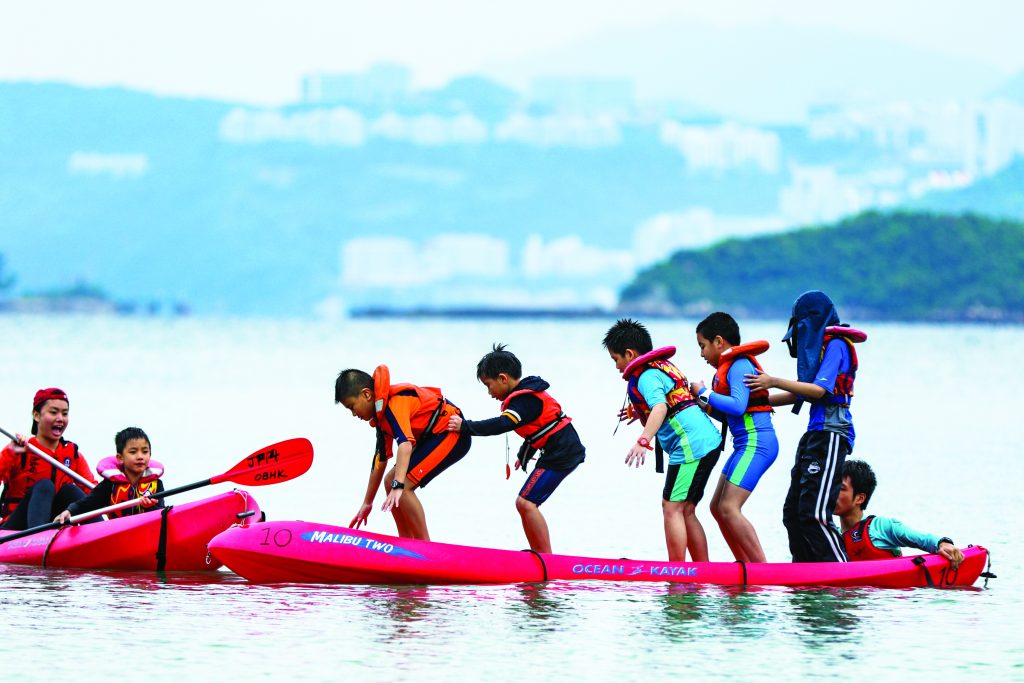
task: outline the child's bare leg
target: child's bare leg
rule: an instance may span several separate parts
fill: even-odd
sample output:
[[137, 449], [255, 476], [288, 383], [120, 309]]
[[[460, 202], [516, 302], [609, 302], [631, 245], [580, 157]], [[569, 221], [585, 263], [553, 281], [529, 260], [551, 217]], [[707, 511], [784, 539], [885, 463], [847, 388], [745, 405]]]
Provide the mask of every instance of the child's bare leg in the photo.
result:
[[696, 505], [689, 502], [682, 502], [682, 509], [687, 537], [687, 546], [689, 550], [692, 561], [699, 562], [708, 562], [708, 551], [706, 535], [700, 522], [697, 518], [695, 514]]
[[430, 540], [425, 519], [425, 515], [422, 505], [412, 488], [407, 488], [399, 500], [399, 505], [392, 510], [400, 537], [411, 538], [422, 540]]
[[545, 519], [536, 504], [520, 496], [516, 500], [516, 507], [521, 517], [524, 530], [531, 549], [541, 553], [552, 553], [548, 527]]
[[765, 562], [766, 558], [756, 532], [753, 526], [742, 513], [741, 508], [752, 492], [727, 482], [719, 505], [723, 528], [728, 527], [729, 532], [743, 554], [743, 558], [734, 551], [738, 558], [748, 562]]
[[688, 526], [684, 514], [684, 502], [673, 502], [662, 500], [665, 535], [669, 562], [684, 562], [686, 558]]
[[747, 562], [751, 561], [742, 547], [734, 536], [732, 528], [726, 522], [722, 507], [722, 502], [726, 487], [729, 483], [723, 475], [720, 479], [713, 497], [710, 503], [710, 508], [712, 515], [716, 520], [724, 539], [732, 552], [736, 560]]
[[423, 505], [417, 497], [415, 490], [407, 488], [398, 501], [398, 505], [396, 509], [401, 516], [404, 526], [408, 532], [407, 538], [423, 541], [430, 541], [430, 534], [427, 530], [427, 518], [423, 511]]

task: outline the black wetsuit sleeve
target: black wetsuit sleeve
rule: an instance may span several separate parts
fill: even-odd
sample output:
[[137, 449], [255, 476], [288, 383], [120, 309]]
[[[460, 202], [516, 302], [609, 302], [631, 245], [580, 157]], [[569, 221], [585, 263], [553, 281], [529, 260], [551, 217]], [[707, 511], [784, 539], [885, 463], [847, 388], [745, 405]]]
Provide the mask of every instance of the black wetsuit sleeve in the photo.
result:
[[[164, 485], [162, 480], [158, 479], [157, 482], [156, 493], [162, 493], [165, 489]], [[147, 508], [150, 510], [157, 509], [165, 507], [164, 498], [158, 498], [156, 507], [151, 508]]]
[[543, 402], [535, 396], [526, 394], [513, 398], [505, 410], [497, 417], [479, 421], [463, 420], [462, 430], [473, 436], [485, 436], [496, 435], [509, 432], [523, 425], [539, 418], [543, 409]]
[[84, 497], [70, 504], [67, 509], [72, 516], [99, 509], [110, 505], [110, 501], [113, 488], [112, 482], [107, 479], [101, 479], [101, 481]]

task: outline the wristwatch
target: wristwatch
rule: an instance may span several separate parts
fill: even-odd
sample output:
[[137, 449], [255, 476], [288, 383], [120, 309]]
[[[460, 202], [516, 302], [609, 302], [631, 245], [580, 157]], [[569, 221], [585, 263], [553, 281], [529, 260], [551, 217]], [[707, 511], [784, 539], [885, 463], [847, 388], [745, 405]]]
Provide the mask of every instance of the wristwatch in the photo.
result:
[[406, 488], [404, 482], [394, 479], [391, 484], [391, 490], [402, 489]]
[[640, 446], [649, 450], [654, 450], [653, 445], [652, 447], [648, 438], [641, 436], [637, 442]]

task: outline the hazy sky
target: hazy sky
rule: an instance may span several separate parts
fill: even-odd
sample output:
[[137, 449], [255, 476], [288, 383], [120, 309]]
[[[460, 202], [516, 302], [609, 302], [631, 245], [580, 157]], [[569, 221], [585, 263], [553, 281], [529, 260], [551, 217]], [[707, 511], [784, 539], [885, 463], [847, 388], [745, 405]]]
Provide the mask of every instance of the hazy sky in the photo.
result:
[[481, 72], [621, 26], [644, 27], [675, 19], [728, 25], [756, 22], [835, 28], [970, 59], [1011, 73], [1024, 68], [1020, 29], [1024, 24], [1024, 3], [1013, 0], [927, 0], [862, 0], [856, 4], [800, 0], [632, 0], [520, 0], [504, 3], [464, 0], [346, 2], [322, 0], [183, 0], [163, 3], [134, 0], [44, 0], [36, 2], [4, 2], [0, 14], [0, 80], [61, 80], [86, 85], [123, 85], [160, 93], [273, 103], [296, 99], [300, 76], [313, 71], [356, 71], [383, 60], [410, 65], [418, 85], [439, 85], [459, 74]]

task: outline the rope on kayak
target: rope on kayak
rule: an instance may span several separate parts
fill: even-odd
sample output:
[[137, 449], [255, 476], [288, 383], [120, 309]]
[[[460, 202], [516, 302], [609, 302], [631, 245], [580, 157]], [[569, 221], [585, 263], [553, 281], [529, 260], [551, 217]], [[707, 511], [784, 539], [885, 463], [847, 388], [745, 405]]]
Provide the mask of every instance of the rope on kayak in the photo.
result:
[[532, 549], [524, 549], [523, 552], [527, 552], [533, 554], [537, 558], [540, 563], [543, 574], [543, 581], [547, 582], [549, 580], [546, 565], [543, 558], [540, 553]]
[[923, 555], [918, 555], [912, 559], [913, 564], [920, 566], [922, 568], [928, 587], [935, 588], [935, 584], [931, 575], [927, 568], [925, 559]]
[[68, 527], [66, 526], [61, 526], [55, 534], [51, 538], [47, 544], [43, 554], [42, 561], [42, 567], [46, 569], [47, 565], [48, 555], [52, 546], [59, 535]]
[[173, 506], [162, 508], [161, 515], [161, 523], [159, 535], [159, 542], [156, 557], [157, 562], [156, 571], [160, 572], [164, 571], [166, 560], [168, 520], [168, 515]]
[[985, 579], [983, 587], [987, 589], [988, 585], [988, 580], [991, 578], [999, 578], [995, 574], [991, 572], [991, 567], [992, 555], [990, 551], [987, 551], [987, 561], [986, 566], [986, 570], [979, 575]]
[[742, 572], [742, 586], [748, 586], [748, 580], [746, 564], [743, 560], [736, 560], [735, 562], [741, 566]]

